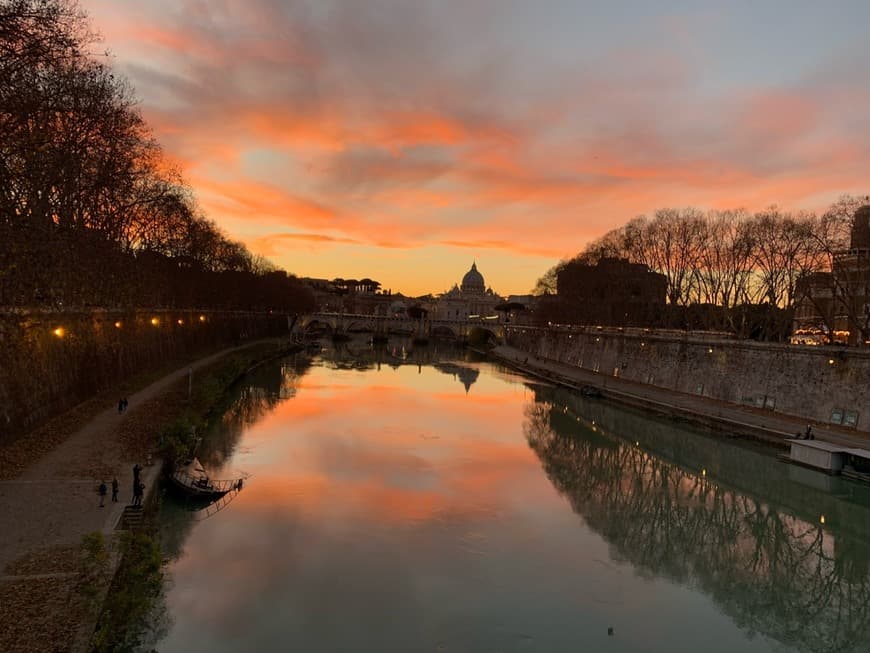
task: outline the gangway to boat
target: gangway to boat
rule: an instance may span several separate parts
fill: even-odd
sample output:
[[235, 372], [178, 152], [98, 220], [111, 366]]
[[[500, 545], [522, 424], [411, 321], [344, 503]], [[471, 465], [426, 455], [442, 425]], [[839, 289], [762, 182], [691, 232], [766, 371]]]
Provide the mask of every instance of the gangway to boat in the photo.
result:
[[235, 489], [225, 494], [215, 501], [192, 510], [195, 521], [202, 521], [214, 515], [224, 509], [239, 493], [241, 489]]

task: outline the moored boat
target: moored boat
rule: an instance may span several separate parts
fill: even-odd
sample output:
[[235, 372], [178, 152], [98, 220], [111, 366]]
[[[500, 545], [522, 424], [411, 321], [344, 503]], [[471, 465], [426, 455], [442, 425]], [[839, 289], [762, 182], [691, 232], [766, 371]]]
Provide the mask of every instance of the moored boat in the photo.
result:
[[208, 500], [216, 500], [231, 492], [241, 490], [244, 482], [243, 478], [217, 480], [210, 478], [196, 457], [177, 466], [170, 476], [171, 483], [174, 488], [189, 497]]

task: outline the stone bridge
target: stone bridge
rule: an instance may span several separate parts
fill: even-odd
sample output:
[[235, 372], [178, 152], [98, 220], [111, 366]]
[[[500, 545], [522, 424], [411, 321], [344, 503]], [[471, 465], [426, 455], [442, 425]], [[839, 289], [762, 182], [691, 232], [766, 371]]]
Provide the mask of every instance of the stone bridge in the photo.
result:
[[399, 317], [320, 312], [303, 316], [295, 326], [294, 333], [305, 335], [313, 332], [326, 330], [332, 335], [350, 335], [356, 333], [370, 333], [377, 336], [387, 336], [394, 335], [426, 338], [441, 337], [467, 341], [472, 331], [481, 330], [490, 338], [503, 343], [505, 333], [504, 326], [498, 319], [471, 318], [463, 319], [439, 319]]

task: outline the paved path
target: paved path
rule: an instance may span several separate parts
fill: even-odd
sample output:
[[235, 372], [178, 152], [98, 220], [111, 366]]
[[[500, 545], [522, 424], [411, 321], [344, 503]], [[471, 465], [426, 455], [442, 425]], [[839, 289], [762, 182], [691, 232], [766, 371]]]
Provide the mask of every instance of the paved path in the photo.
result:
[[[189, 369], [197, 370], [234, 351], [257, 344], [252, 342], [240, 347], [227, 349], [202, 359], [170, 374], [128, 397], [129, 405], [127, 413], [119, 414], [116, 408], [105, 410], [13, 480], [0, 481], [0, 576], [9, 579], [4, 573], [6, 565], [23, 556], [43, 549], [77, 545], [85, 534], [96, 531], [111, 532], [119, 520], [124, 507], [132, 499], [132, 467], [137, 461], [128, 459], [118, 437], [118, 428], [123, 420], [132, 418], [140, 406], [159, 395], [188, 374]], [[148, 492], [155, 487], [159, 471], [156, 466], [144, 469], [142, 478]], [[100, 508], [97, 489], [102, 476], [110, 488], [105, 507]], [[117, 476], [120, 485], [119, 502], [111, 503], [111, 478]], [[92, 469], [92, 475], [82, 474]]]
[[491, 351], [495, 356], [510, 364], [535, 374], [574, 386], [590, 385], [600, 388], [604, 394], [634, 405], [644, 405], [666, 412], [684, 412], [700, 417], [706, 421], [719, 423], [723, 429], [732, 428], [736, 434], [751, 432], [766, 439], [781, 443], [783, 439], [805, 430], [807, 424], [811, 424], [816, 439], [844, 446], [870, 449], [870, 433], [816, 422], [809, 422], [803, 418], [666, 389], [605, 375], [574, 366], [536, 357], [524, 351], [507, 346], [500, 346]]

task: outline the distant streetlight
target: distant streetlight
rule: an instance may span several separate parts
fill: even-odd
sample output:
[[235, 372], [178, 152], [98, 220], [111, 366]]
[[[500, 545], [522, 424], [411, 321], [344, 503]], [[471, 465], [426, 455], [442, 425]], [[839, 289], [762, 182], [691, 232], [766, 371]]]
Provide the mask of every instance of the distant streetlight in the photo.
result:
[[158, 326], [160, 322], [158, 318], [156, 317], [152, 317], [150, 321], [150, 323], [154, 326]]
[[65, 336], [66, 332], [66, 330], [62, 327], [56, 327], [52, 332], [56, 337], [61, 338]]
[[115, 328], [116, 328], [120, 329], [122, 326], [122, 322], [120, 321], [116, 321], [114, 324]]

